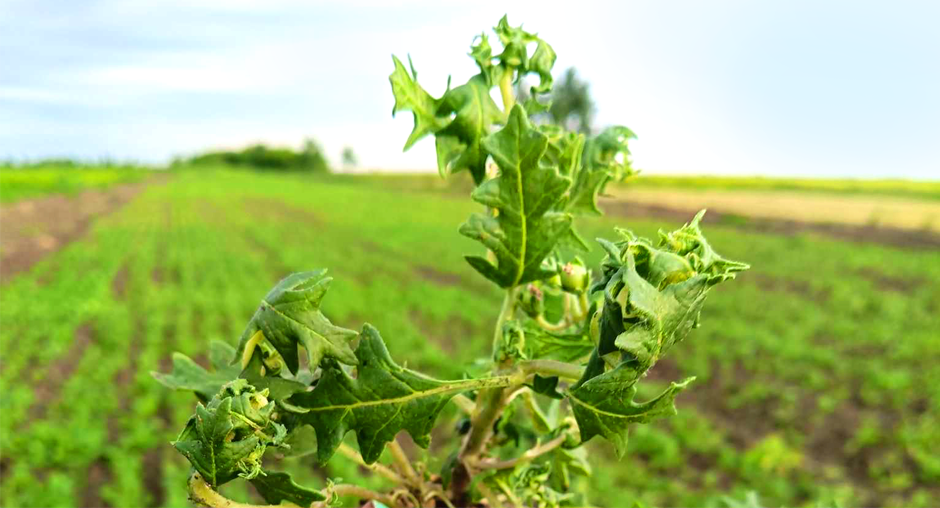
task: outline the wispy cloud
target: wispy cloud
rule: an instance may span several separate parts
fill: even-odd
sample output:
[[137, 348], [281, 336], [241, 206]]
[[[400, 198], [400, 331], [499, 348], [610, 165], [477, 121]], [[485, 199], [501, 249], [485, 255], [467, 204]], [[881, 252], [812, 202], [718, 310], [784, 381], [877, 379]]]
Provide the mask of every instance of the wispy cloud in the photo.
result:
[[0, 156], [103, 155], [158, 161], [206, 147], [262, 141], [296, 144], [307, 135], [318, 137], [336, 155], [344, 144], [353, 146], [365, 166], [414, 169], [434, 167], [433, 145], [426, 141], [405, 155], [400, 148], [410, 129], [408, 114], [393, 120], [387, 80], [391, 53], [412, 55], [422, 84], [433, 93], [441, 93], [450, 74], [457, 83], [476, 72], [469, 58], [462, 58], [473, 35], [489, 27], [504, 13], [550, 40], [559, 54], [558, 70], [574, 64], [592, 84], [600, 124], [626, 123], [641, 136], [633, 147], [637, 165], [652, 171], [940, 178], [940, 156], [933, 146], [940, 133], [940, 67], [940, 34], [931, 23], [940, 15], [939, 5], [902, 1], [889, 3], [792, 1], [787, 3], [723, 2], [584, 2], [561, 13], [535, 2], [476, 2], [472, 5], [437, 2], [349, 2], [164, 0], [121, 1], [8, 0], [0, 6], [0, 140]]

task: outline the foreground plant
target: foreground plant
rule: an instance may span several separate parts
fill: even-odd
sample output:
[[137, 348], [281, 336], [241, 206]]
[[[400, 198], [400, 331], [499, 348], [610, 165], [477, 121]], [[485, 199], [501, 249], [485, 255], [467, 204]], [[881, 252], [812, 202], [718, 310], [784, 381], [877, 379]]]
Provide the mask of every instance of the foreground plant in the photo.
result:
[[[470, 52], [481, 72], [437, 99], [428, 94], [397, 58], [391, 79], [396, 111], [412, 111], [416, 124], [404, 148], [429, 134], [435, 136], [439, 169], [443, 177], [467, 169], [477, 186], [470, 197], [485, 207], [460, 227], [460, 233], [483, 244], [482, 254], [466, 257], [478, 273], [504, 290], [503, 304], [494, 328], [488, 374], [463, 380], [438, 380], [396, 364], [378, 330], [366, 323], [358, 333], [335, 325], [319, 310], [332, 279], [322, 270], [294, 274], [281, 281], [262, 300], [235, 349], [219, 342], [212, 345], [213, 371], [207, 371], [182, 354], [174, 355], [172, 373], [153, 375], [168, 387], [193, 391], [201, 402], [173, 446], [194, 466], [188, 489], [194, 502], [208, 506], [244, 506], [220, 496], [217, 487], [239, 477], [252, 483], [269, 504], [328, 505], [343, 495], [393, 506], [567, 506], [587, 503], [572, 487], [573, 476], [591, 474], [582, 445], [597, 435], [611, 442], [619, 457], [625, 453], [629, 426], [675, 413], [674, 399], [693, 379], [676, 380], [652, 399], [636, 401], [637, 384], [667, 351], [697, 327], [708, 290], [748, 266], [720, 257], [698, 229], [702, 213], [674, 232], [662, 232], [655, 242], [619, 229], [617, 241], [598, 240], [607, 254], [595, 275], [574, 253], [588, 247], [572, 227], [575, 215], [600, 215], [596, 199], [610, 181], [620, 181], [632, 174], [626, 142], [633, 135], [626, 127], [612, 127], [591, 138], [550, 125], [533, 125], [528, 116], [545, 111], [555, 53], [549, 45], [535, 35], [509, 25], [505, 16], [495, 28], [503, 50], [495, 56], [485, 33], [476, 38]], [[289, 450], [294, 454], [314, 453], [322, 465], [338, 453], [391, 480], [397, 487], [384, 494], [348, 484], [330, 484], [318, 490], [297, 485], [288, 474], [267, 470], [261, 460], [268, 449]], [[439, 475], [409, 458], [395, 439], [405, 430], [419, 447], [428, 447], [437, 418], [451, 402], [468, 416]], [[533, 73], [540, 79], [525, 104], [515, 104], [513, 84]], [[356, 434], [358, 451], [342, 442], [348, 431]], [[500, 89], [502, 108], [489, 96], [494, 86]], [[390, 465], [378, 461], [387, 449]], [[498, 170], [486, 171], [491, 159]]]

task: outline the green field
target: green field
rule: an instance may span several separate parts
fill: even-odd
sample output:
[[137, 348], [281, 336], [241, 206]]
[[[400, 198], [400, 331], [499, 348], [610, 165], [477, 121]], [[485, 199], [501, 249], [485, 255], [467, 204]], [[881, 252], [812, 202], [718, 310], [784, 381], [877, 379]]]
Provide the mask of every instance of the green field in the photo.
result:
[[130, 166], [102, 167], [87, 167], [64, 164], [44, 164], [27, 167], [18, 167], [12, 166], [0, 167], [0, 202], [6, 203], [53, 194], [74, 194], [84, 190], [106, 188], [117, 184], [138, 181], [148, 176], [149, 172], [140, 168]]
[[[396, 359], [440, 377], [461, 376], [460, 366], [486, 354], [500, 299], [499, 291], [481, 279], [461, 257], [480, 248], [455, 230], [477, 206], [459, 194], [422, 184], [407, 189], [378, 178], [310, 178], [241, 172], [182, 172], [149, 187], [122, 210], [97, 220], [88, 234], [3, 283], [0, 307], [1, 394], [0, 506], [188, 506], [185, 485], [189, 464], [168, 445], [192, 413], [193, 398], [165, 390], [150, 377], [150, 370], [168, 371], [171, 352], [180, 350], [206, 364], [209, 340], [235, 342], [266, 290], [287, 273], [326, 266], [335, 279], [324, 309], [334, 322], [356, 330], [366, 321], [378, 327]], [[655, 506], [722, 506], [724, 495], [740, 499], [754, 490], [766, 506], [936, 506], [940, 493], [940, 253], [934, 250], [910, 250], [869, 243], [848, 243], [820, 236], [758, 234], [723, 225], [705, 228], [709, 239], [724, 256], [749, 262], [754, 268], [712, 294], [701, 326], [642, 382], [650, 394], [671, 380], [694, 374], [699, 379], [677, 399], [679, 416], [634, 428], [627, 458], [618, 462], [607, 443], [592, 441], [593, 478], [581, 485], [595, 505], [617, 507], [638, 501]], [[315, 488], [338, 476], [350, 481], [368, 475], [339, 456], [324, 468], [307, 458], [284, 459], [290, 471]], [[628, 227], [646, 236], [681, 224], [607, 216], [578, 226], [586, 238], [613, 237], [613, 226]], [[457, 441], [445, 439], [459, 418], [454, 410], [446, 414], [428, 456], [435, 472]], [[240, 500], [259, 500], [248, 488], [236, 481], [225, 493]], [[602, 253], [595, 247], [588, 258], [595, 265]], [[367, 478], [365, 484], [380, 487], [382, 479]]]

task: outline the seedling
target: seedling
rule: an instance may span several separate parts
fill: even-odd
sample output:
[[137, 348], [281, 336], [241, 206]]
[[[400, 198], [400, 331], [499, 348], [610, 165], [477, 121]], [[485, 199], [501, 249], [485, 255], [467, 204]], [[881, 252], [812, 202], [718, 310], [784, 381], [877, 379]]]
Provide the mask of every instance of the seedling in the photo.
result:
[[[607, 184], [633, 175], [627, 143], [634, 135], [625, 127], [611, 127], [592, 137], [529, 120], [546, 109], [552, 86], [553, 48], [536, 35], [510, 25], [504, 16], [495, 28], [502, 50], [496, 55], [485, 33], [474, 39], [470, 53], [481, 72], [435, 99], [418, 84], [416, 71], [393, 57], [395, 69], [390, 78], [395, 100], [394, 112], [411, 111], [415, 123], [404, 149], [427, 135], [435, 136], [439, 172], [445, 177], [467, 170], [476, 185], [470, 197], [483, 206], [458, 229], [461, 234], [481, 242], [480, 253], [465, 257], [472, 268], [505, 292], [494, 331], [487, 375], [441, 381], [402, 366], [392, 358], [396, 344], [367, 323], [358, 332], [335, 325], [319, 310], [332, 280], [323, 270], [292, 274], [277, 284], [261, 301], [236, 347], [213, 342], [211, 372], [181, 354], [174, 355], [172, 373], [153, 375], [167, 387], [193, 391], [201, 401], [173, 446], [191, 462], [190, 497], [198, 504], [215, 507], [242, 506], [219, 495], [218, 486], [239, 478], [251, 482], [269, 504], [325, 507], [342, 495], [398, 507], [469, 506], [582, 506], [590, 501], [571, 487], [575, 477], [592, 471], [581, 446], [596, 436], [610, 441], [619, 457], [626, 452], [628, 426], [675, 414], [674, 399], [694, 378], [674, 381], [650, 400], [635, 401], [638, 381], [674, 346], [699, 325], [702, 306], [710, 289], [749, 267], [720, 257], [700, 233], [701, 213], [675, 232], [662, 232], [655, 242], [618, 229], [616, 241], [597, 240], [607, 256], [596, 270], [589, 269], [574, 253], [588, 247], [572, 226], [576, 215], [600, 215], [597, 199]], [[320, 490], [298, 485], [285, 473], [268, 470], [261, 461], [267, 450], [289, 448], [295, 454], [311, 452], [324, 465], [338, 452], [394, 482], [390, 492], [377, 492], [354, 485], [330, 483]], [[409, 458], [395, 438], [405, 430], [418, 446], [427, 448], [439, 415], [451, 403], [468, 416], [439, 472]], [[539, 78], [525, 104], [516, 103], [512, 86], [531, 73]], [[348, 432], [356, 433], [358, 450], [342, 442]], [[502, 108], [489, 93], [498, 86]], [[378, 461], [386, 450], [390, 466]]]

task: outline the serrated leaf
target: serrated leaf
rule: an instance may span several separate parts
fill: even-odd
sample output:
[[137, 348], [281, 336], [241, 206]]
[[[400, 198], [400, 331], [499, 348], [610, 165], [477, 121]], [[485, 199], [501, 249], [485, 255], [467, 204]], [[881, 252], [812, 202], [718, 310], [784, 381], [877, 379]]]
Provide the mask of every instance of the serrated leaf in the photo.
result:
[[689, 378], [679, 383], [674, 382], [656, 398], [646, 402], [638, 403], [633, 400], [636, 392], [636, 378], [633, 369], [619, 367], [592, 379], [569, 391], [569, 400], [580, 430], [582, 442], [586, 442], [596, 435], [600, 435], [614, 444], [618, 457], [622, 458], [626, 454], [629, 423], [648, 423], [656, 418], [675, 414], [674, 400], [676, 395], [687, 386], [695, 378]]
[[[539, 85], [532, 87], [532, 94], [548, 92], [551, 88], [553, 81], [551, 73], [556, 57], [555, 53], [551, 46], [535, 34], [523, 30], [522, 26], [516, 27], [510, 27], [507, 16], [503, 16], [494, 29], [503, 46], [503, 51], [496, 57], [505, 68], [518, 70], [519, 76], [529, 73], [534, 73], [540, 76]], [[531, 56], [528, 53], [528, 47], [530, 43], [535, 43], [535, 50]]]
[[321, 492], [303, 487], [294, 482], [289, 474], [281, 472], [270, 472], [264, 471], [262, 474], [252, 479], [251, 482], [266, 502], [274, 505], [281, 504], [284, 500], [300, 506], [310, 506], [313, 502], [325, 501], [326, 497]]
[[428, 447], [430, 440], [430, 432], [440, 412], [450, 399], [465, 383], [436, 380], [397, 365], [392, 359], [378, 331], [370, 325], [365, 325], [361, 333], [360, 343], [356, 353], [359, 364], [356, 377], [352, 377], [340, 365], [331, 363], [322, 366], [323, 373], [314, 391], [296, 394], [289, 400], [293, 404], [309, 410], [298, 418], [314, 427], [317, 436], [319, 461], [324, 464], [329, 460], [347, 432], [355, 430], [362, 458], [368, 463], [373, 463], [380, 455], [386, 443], [392, 440], [399, 431], [406, 430], [420, 447]]
[[320, 305], [332, 281], [332, 277], [327, 277], [325, 269], [292, 274], [280, 281], [264, 298], [242, 335], [237, 352], [239, 357], [243, 356], [251, 338], [260, 330], [265, 338], [280, 354], [291, 373], [296, 374], [299, 366], [299, 347], [303, 347], [307, 354], [310, 370], [315, 369], [323, 358], [331, 358], [347, 364], [356, 364], [355, 355], [348, 343], [357, 335], [355, 331], [335, 326], [320, 312]]
[[197, 364], [187, 356], [177, 352], [173, 353], [172, 359], [173, 369], [169, 374], [151, 371], [151, 376], [164, 386], [171, 389], [193, 391], [202, 402], [207, 401], [217, 394], [223, 385], [238, 377], [241, 370], [239, 366], [231, 364], [236, 352], [231, 346], [219, 341], [211, 341], [210, 346], [210, 361], [214, 370], [210, 371]]
[[[599, 340], [582, 378], [568, 393], [584, 442], [598, 434], [613, 442], [621, 457], [626, 448], [628, 424], [646, 422], [654, 418], [674, 413], [674, 398], [692, 379], [673, 384], [659, 396], [648, 402], [633, 402], [637, 382], [672, 346], [685, 338], [697, 324], [708, 290], [719, 282], [734, 278], [734, 273], [746, 269], [748, 265], [723, 259], [713, 251], [698, 227], [701, 213], [692, 222], [671, 233], [660, 233], [660, 244], [655, 247], [647, 240], [622, 230], [624, 240], [617, 243], [601, 242], [608, 254], [602, 264], [603, 278], [593, 289], [604, 289], [604, 306], [599, 322]], [[603, 356], [621, 351], [621, 361], [614, 369], [606, 371]]]
[[[438, 143], [438, 155], [439, 169], [443, 175], [455, 173], [465, 169], [470, 171], [476, 184], [481, 183], [485, 177], [487, 153], [481, 144], [482, 140], [489, 134], [491, 125], [504, 122], [504, 115], [489, 94], [490, 85], [483, 73], [473, 77], [465, 84], [450, 90], [442, 97], [436, 115], [447, 117], [453, 114], [453, 118], [446, 127], [436, 132]], [[443, 138], [453, 138], [449, 141], [441, 141]]]
[[[582, 329], [564, 333], [547, 331], [532, 322], [528, 322], [524, 329], [525, 335], [525, 357], [532, 359], [552, 359], [567, 362], [576, 362], [586, 357], [594, 348], [594, 343], [589, 334], [589, 321], [584, 324]], [[587, 315], [591, 316], [595, 313], [593, 304]]]
[[483, 140], [484, 148], [489, 152], [499, 167], [499, 175], [485, 182], [474, 190], [472, 198], [496, 211], [496, 216], [475, 214], [459, 229], [461, 233], [484, 244], [496, 257], [496, 265], [481, 257], [468, 255], [467, 261], [484, 276], [505, 288], [549, 277], [554, 273], [542, 268], [542, 262], [562, 238], [570, 232], [572, 218], [570, 214], [556, 211], [570, 185], [570, 180], [560, 175], [556, 170], [539, 164], [547, 145], [546, 137], [531, 126], [522, 107], [517, 104], [512, 110], [506, 126]]
[[590, 138], [585, 141], [580, 168], [572, 177], [574, 181], [568, 207], [574, 213], [601, 215], [597, 204], [597, 196], [603, 192], [607, 184], [612, 181], [621, 181], [634, 174], [629, 157], [628, 141], [636, 137], [634, 133], [624, 126], [614, 126], [606, 129], [596, 136]]
[[257, 392], [243, 380], [237, 380], [224, 386], [221, 392], [212, 398], [207, 405], [197, 404], [196, 412], [173, 444], [178, 451], [183, 454], [210, 485], [217, 487], [239, 476], [251, 479], [261, 473], [261, 458], [267, 446], [280, 446], [287, 435], [285, 428], [271, 419], [275, 406], [274, 402], [267, 401], [265, 392]]
[[428, 134], [434, 133], [443, 128], [449, 123], [449, 119], [438, 117], [437, 112], [439, 100], [435, 99], [420, 86], [417, 81], [417, 74], [409, 58], [411, 74], [405, 68], [401, 61], [393, 55], [395, 69], [389, 77], [395, 101], [392, 112], [393, 116], [400, 111], [412, 111], [414, 120], [414, 127], [405, 144], [404, 150], [408, 149], [416, 142]]

